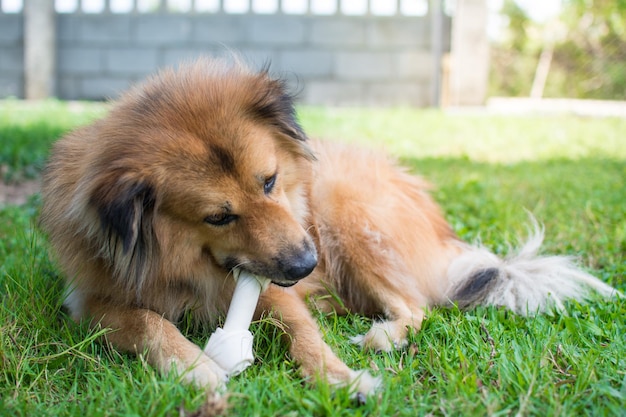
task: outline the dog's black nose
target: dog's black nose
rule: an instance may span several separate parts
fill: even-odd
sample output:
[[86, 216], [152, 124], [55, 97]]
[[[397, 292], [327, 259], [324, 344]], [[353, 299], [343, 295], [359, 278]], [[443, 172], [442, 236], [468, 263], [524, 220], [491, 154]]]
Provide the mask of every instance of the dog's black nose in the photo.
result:
[[304, 250], [296, 256], [291, 259], [284, 271], [286, 278], [292, 280], [299, 280], [309, 275], [317, 265], [317, 255], [315, 250]]

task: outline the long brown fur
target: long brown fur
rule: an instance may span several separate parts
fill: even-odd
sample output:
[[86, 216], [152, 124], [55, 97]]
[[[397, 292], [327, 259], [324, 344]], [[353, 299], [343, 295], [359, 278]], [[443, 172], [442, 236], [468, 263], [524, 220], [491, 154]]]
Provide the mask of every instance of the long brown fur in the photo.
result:
[[[370, 393], [378, 382], [367, 373], [350, 370], [323, 341], [305, 300], [316, 299], [319, 307], [385, 317], [357, 341], [372, 349], [388, 350], [405, 344], [408, 328], [420, 329], [426, 307], [463, 299], [470, 305], [496, 281], [498, 268], [485, 264], [479, 268], [459, 263], [476, 249], [459, 241], [428, 193], [429, 184], [397, 167], [380, 154], [335, 144], [309, 141], [295, 118], [292, 100], [282, 81], [273, 79], [265, 72], [253, 73], [240, 65], [204, 59], [176, 70], [166, 70], [122, 96], [106, 117], [57, 141], [44, 176], [42, 222], [67, 280], [66, 303], [75, 319], [89, 318], [93, 324], [112, 329], [106, 338], [120, 350], [146, 354], [148, 361], [162, 372], [177, 371], [187, 381], [216, 389], [224, 383], [225, 373], [197, 346], [188, 341], [174, 325], [186, 311], [201, 323], [213, 323], [226, 313], [233, 290], [232, 268], [240, 268], [271, 278], [275, 284], [262, 295], [256, 314], [272, 313], [286, 328], [291, 354], [306, 376], [322, 375], [328, 382], [352, 386], [360, 392]], [[449, 266], [461, 271], [451, 275]]]

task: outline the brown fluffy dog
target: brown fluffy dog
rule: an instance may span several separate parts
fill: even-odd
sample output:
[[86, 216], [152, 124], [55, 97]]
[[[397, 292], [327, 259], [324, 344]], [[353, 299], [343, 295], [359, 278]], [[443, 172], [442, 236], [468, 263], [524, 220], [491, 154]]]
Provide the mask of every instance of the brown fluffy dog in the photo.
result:
[[426, 183], [389, 163], [383, 156], [342, 146], [308, 141], [296, 120], [293, 105], [282, 81], [271, 79], [266, 72], [254, 73], [237, 64], [203, 60], [176, 70], [166, 70], [121, 98], [104, 119], [73, 132], [56, 143], [44, 177], [42, 222], [68, 281], [66, 303], [75, 319], [90, 318], [94, 323], [113, 330], [106, 338], [119, 349], [146, 354], [148, 361], [162, 372], [177, 371], [187, 380], [215, 389], [226, 379], [223, 371], [197, 346], [186, 339], [173, 324], [187, 311], [199, 321], [213, 323], [226, 312], [234, 287], [231, 271], [236, 267], [270, 278], [275, 283], [261, 297], [256, 313], [271, 312], [282, 321], [290, 343], [290, 352], [306, 375], [322, 374], [330, 383], [351, 384], [360, 392], [370, 393], [378, 382], [368, 374], [352, 371], [325, 345], [304, 300], [312, 295], [321, 308], [385, 317], [357, 341], [369, 349], [388, 350], [405, 344], [408, 327], [419, 329], [427, 306], [457, 303], [462, 307], [482, 304], [504, 305], [523, 315], [561, 305], [563, 299], [584, 297], [588, 285], [609, 296], [615, 290], [572, 266], [565, 257], [536, 257], [542, 234], [538, 231], [514, 258], [501, 260], [482, 248], [459, 241], [428, 194]]

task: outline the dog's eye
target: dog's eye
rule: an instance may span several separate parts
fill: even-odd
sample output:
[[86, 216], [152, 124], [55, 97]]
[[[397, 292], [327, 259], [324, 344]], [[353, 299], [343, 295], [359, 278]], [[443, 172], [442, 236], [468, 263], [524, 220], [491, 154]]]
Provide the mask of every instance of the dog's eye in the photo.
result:
[[277, 174], [275, 174], [265, 180], [264, 187], [264, 192], [266, 195], [271, 193], [274, 187], [276, 182]]
[[206, 216], [203, 221], [214, 226], [223, 226], [233, 222], [233, 221], [237, 220], [238, 216], [236, 215], [225, 213], [221, 213], [217, 214]]

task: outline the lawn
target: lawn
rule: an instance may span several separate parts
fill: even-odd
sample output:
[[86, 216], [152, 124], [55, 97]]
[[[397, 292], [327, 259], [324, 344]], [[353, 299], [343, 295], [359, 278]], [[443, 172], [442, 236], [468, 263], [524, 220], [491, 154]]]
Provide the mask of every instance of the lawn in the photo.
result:
[[[351, 400], [346, 390], [332, 391], [328, 387], [305, 384], [280, 341], [280, 331], [269, 322], [254, 323], [257, 363], [229, 383], [231, 416], [287, 416], [550, 415], [622, 415], [626, 406], [626, 301], [595, 299], [585, 306], [570, 302], [567, 315], [522, 318], [497, 308], [479, 308], [466, 312], [450, 309], [430, 310], [422, 330], [411, 335], [409, 348], [392, 353], [365, 353], [347, 340], [367, 330], [372, 321], [358, 316], [317, 315], [326, 340], [353, 368], [368, 368], [383, 378], [383, 389], [360, 406]], [[498, 253], [506, 253], [509, 244], [525, 234], [530, 210], [546, 228], [545, 252], [576, 255], [585, 268], [622, 290], [626, 290], [626, 120], [531, 116], [515, 117], [403, 109], [339, 109], [304, 107], [298, 110], [308, 135], [384, 148], [415, 172], [427, 177], [435, 186], [433, 191], [458, 235], [473, 242], [478, 239]], [[162, 376], [136, 358], [110, 350], [95, 342], [99, 334], [71, 321], [61, 309], [62, 279], [48, 255], [45, 238], [35, 227], [40, 201], [36, 195], [25, 206], [0, 206], [0, 415], [57, 416], [180, 416], [182, 410], [196, 411], [206, 399], [202, 390], [181, 386], [174, 376]], [[107, 107], [92, 103], [70, 104], [53, 101], [35, 105], [14, 101], [0, 102], [0, 168], [5, 181], [38, 177], [51, 143], [67, 130], [100, 116]], [[191, 340], [203, 345], [209, 335], [186, 331]]]

